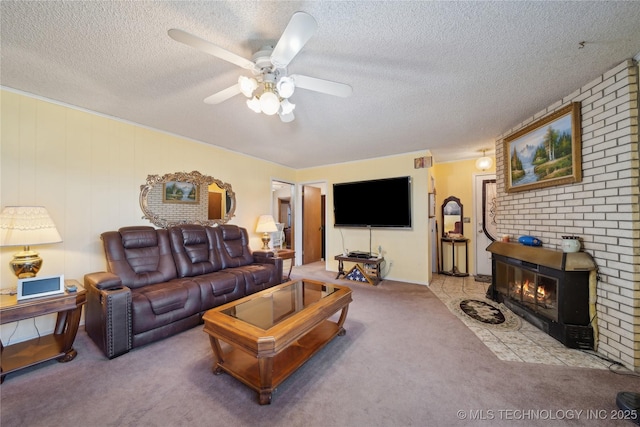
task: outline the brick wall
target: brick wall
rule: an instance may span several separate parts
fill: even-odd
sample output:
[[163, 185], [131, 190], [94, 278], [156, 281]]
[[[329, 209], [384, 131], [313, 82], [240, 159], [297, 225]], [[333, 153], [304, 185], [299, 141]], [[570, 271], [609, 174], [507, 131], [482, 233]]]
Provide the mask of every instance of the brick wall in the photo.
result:
[[199, 185], [199, 203], [169, 203], [163, 202], [163, 185], [157, 185], [147, 194], [147, 202], [149, 210], [163, 219], [171, 222], [182, 223], [195, 223], [204, 219], [208, 218], [208, 187], [205, 185]]
[[[496, 165], [499, 211], [498, 234], [508, 234], [516, 238], [521, 235], [534, 235], [541, 239], [545, 247], [561, 249], [561, 235], [576, 235], [582, 237], [584, 250], [592, 255], [597, 263], [600, 280], [597, 285], [597, 324], [599, 331], [598, 352], [640, 373], [640, 168], [638, 134], [638, 65], [631, 59], [621, 64], [500, 136], [496, 142]], [[504, 169], [504, 138], [533, 122], [572, 103], [581, 102], [582, 154], [582, 182], [508, 194], [505, 192]]]

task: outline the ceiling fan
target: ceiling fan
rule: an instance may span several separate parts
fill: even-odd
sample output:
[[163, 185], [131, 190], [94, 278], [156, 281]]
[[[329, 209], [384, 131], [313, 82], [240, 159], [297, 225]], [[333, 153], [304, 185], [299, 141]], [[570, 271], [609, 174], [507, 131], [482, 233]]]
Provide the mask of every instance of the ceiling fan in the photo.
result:
[[170, 29], [167, 34], [173, 39], [253, 72], [253, 77], [240, 76], [236, 84], [204, 99], [206, 104], [218, 104], [242, 92], [248, 99], [247, 104], [253, 111], [270, 115], [278, 114], [283, 122], [291, 122], [294, 118], [293, 111], [296, 105], [289, 101], [296, 88], [305, 89], [341, 97], [349, 97], [353, 91], [350, 85], [297, 74], [287, 75], [287, 67], [317, 30], [317, 23], [312, 16], [304, 12], [295, 12], [274, 48], [266, 45], [253, 55], [251, 60], [246, 59], [212, 43], [179, 29]]

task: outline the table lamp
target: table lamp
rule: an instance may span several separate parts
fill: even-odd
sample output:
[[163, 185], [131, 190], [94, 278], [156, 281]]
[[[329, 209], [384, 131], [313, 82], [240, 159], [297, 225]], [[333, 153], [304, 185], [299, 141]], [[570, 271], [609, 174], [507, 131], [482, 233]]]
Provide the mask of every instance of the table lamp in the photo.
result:
[[9, 206], [4, 208], [0, 214], [0, 246], [24, 246], [23, 250], [14, 254], [14, 258], [10, 263], [15, 275], [19, 278], [35, 277], [42, 265], [43, 260], [39, 256], [38, 252], [31, 250], [29, 246], [62, 242], [62, 239], [46, 209], [40, 206]]
[[258, 223], [256, 229], [256, 233], [263, 233], [262, 239], [263, 245], [262, 250], [269, 250], [270, 237], [269, 233], [278, 231], [276, 224], [272, 215], [261, 215], [258, 220]]

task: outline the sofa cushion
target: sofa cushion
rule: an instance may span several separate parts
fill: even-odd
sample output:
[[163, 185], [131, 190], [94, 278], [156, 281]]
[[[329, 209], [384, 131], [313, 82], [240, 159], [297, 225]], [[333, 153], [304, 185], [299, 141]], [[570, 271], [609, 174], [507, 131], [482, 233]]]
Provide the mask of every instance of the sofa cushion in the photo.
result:
[[274, 264], [252, 264], [239, 267], [226, 269], [224, 271], [235, 274], [242, 274], [245, 282], [245, 294], [248, 295], [270, 287], [281, 282], [281, 277], [278, 277], [278, 270]]
[[191, 316], [200, 312], [201, 300], [201, 292], [199, 286], [190, 279], [176, 279], [171, 281], [149, 285], [132, 290], [132, 332], [136, 334], [163, 326]]
[[158, 243], [156, 230], [151, 227], [144, 226], [123, 227], [119, 231], [122, 238], [122, 243], [125, 249], [131, 249], [153, 247], [157, 247]]
[[166, 230], [157, 230], [152, 227], [142, 226], [124, 227], [116, 231], [106, 232], [101, 235], [107, 260], [108, 271], [118, 275], [121, 279], [123, 285], [133, 289], [151, 284], [165, 282], [177, 277], [176, 269], [167, 232]]
[[191, 278], [200, 287], [202, 304], [201, 311], [205, 311], [241, 297], [245, 296], [245, 280], [244, 275], [236, 274], [223, 270]]
[[222, 264], [215, 248], [217, 241], [217, 236], [209, 230], [211, 228], [193, 224], [186, 224], [172, 227], [168, 229], [172, 249], [177, 271], [178, 277], [191, 277], [213, 272], [221, 269]]
[[217, 231], [217, 244], [218, 252], [222, 261], [222, 268], [237, 267], [252, 264], [254, 260], [249, 245], [248, 233], [246, 229], [233, 225], [226, 224], [212, 229]]
[[144, 293], [149, 301], [154, 314], [158, 315], [181, 309], [185, 306], [188, 295], [188, 290], [183, 287], [177, 287], [173, 289], [159, 288], [161, 289], [152, 289]]

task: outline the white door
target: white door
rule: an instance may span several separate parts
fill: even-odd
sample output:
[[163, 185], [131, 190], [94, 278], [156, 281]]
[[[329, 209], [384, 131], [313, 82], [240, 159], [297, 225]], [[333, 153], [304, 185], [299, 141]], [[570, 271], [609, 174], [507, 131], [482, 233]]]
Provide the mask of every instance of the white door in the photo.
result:
[[475, 259], [476, 275], [492, 275], [492, 270], [490, 253], [485, 249], [492, 241], [497, 239], [496, 208], [497, 208], [496, 189], [496, 179], [495, 174], [478, 174], [474, 176], [474, 216], [476, 220], [475, 227]]

